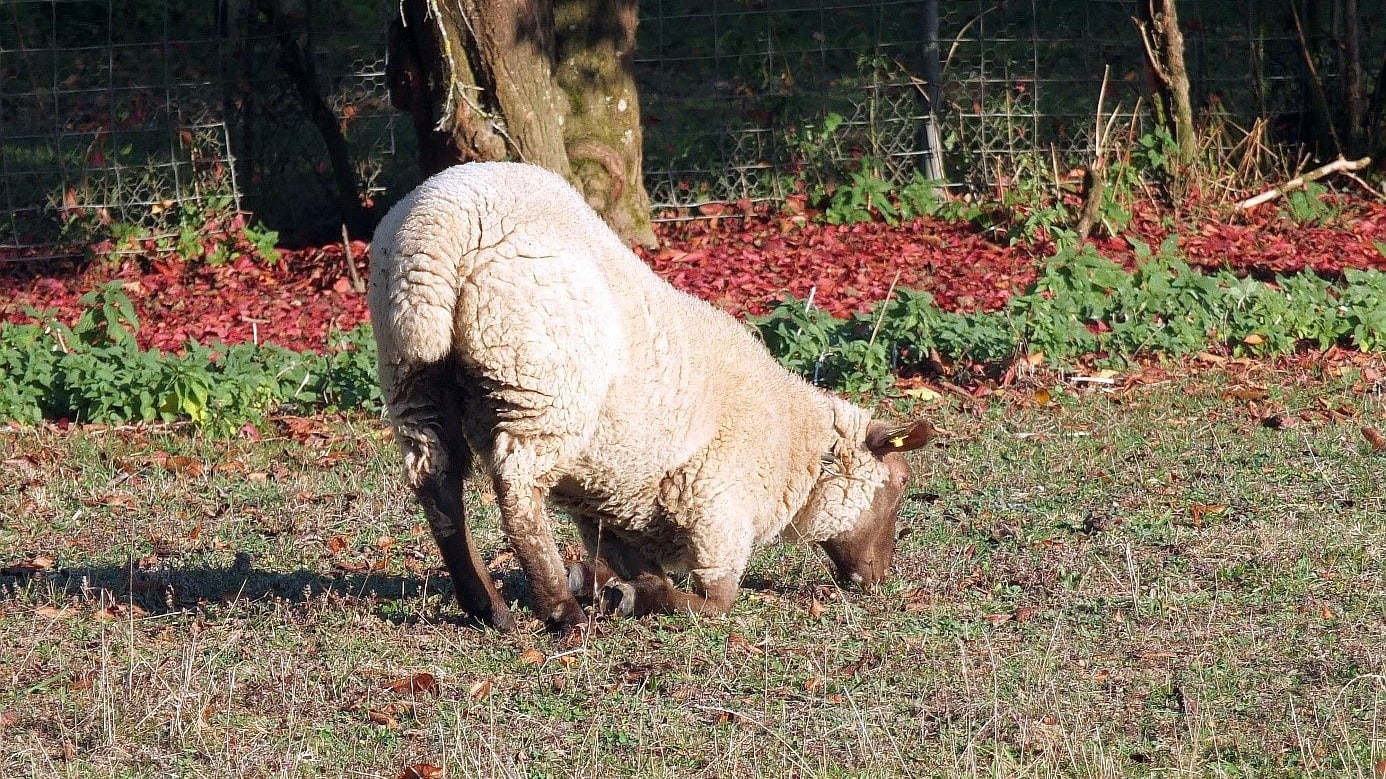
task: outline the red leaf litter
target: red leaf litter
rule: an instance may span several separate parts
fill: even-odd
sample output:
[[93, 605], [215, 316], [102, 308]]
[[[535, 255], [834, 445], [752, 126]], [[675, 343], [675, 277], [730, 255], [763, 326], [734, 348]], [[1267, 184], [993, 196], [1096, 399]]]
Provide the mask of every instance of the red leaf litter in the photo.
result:
[[[785, 296], [813, 297], [815, 304], [840, 317], [867, 310], [889, 295], [891, 286], [929, 291], [941, 308], [956, 311], [994, 310], [1031, 283], [1054, 248], [1044, 237], [1011, 245], [1000, 232], [964, 222], [919, 219], [894, 227], [880, 223], [834, 226], [817, 223], [811, 213], [755, 212], [730, 206], [713, 218], [659, 225], [660, 249], [639, 252], [660, 276], [736, 315], [763, 313]], [[0, 321], [32, 322], [26, 308], [54, 310], [61, 321], [71, 324], [81, 312], [80, 296], [105, 282], [119, 279], [135, 304], [141, 323], [139, 341], [145, 347], [176, 351], [189, 340], [274, 343], [294, 349], [322, 350], [331, 329], [348, 330], [368, 320], [365, 302], [348, 267], [348, 255], [363, 279], [368, 246], [355, 240], [347, 248], [340, 244], [284, 252], [273, 266], [245, 255], [218, 267], [169, 256], [76, 262], [36, 262], [0, 254]], [[1376, 244], [1386, 244], [1386, 204], [1360, 199], [1338, 200], [1339, 215], [1328, 226], [1307, 226], [1289, 220], [1272, 204], [1247, 214], [1185, 212], [1177, 241], [1192, 265], [1266, 277], [1309, 269], [1333, 277], [1347, 268], [1386, 268], [1386, 258]], [[1093, 244], [1105, 255], [1130, 267], [1136, 260], [1129, 238], [1136, 238], [1156, 248], [1170, 233], [1168, 216], [1143, 203], [1122, 236], [1094, 238]]]

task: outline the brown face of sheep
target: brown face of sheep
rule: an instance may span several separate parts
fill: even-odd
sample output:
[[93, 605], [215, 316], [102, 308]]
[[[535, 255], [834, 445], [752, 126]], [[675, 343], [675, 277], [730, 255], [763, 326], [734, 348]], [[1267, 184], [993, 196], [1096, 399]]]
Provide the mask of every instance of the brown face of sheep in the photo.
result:
[[928, 422], [918, 421], [904, 427], [892, 428], [880, 422], [872, 422], [866, 435], [865, 447], [888, 468], [887, 480], [876, 491], [872, 504], [853, 530], [822, 542], [823, 547], [837, 568], [839, 578], [845, 582], [853, 582], [868, 590], [873, 589], [885, 580], [893, 560], [896, 541], [896, 526], [898, 511], [910, 477], [910, 467], [901, 453], [920, 448], [933, 438], [936, 431]]

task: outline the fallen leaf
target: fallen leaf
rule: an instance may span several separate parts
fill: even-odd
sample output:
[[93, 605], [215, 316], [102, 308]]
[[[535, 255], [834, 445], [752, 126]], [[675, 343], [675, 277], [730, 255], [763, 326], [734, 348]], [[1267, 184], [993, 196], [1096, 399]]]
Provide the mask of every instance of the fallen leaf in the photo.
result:
[[732, 632], [728, 636], [726, 642], [728, 650], [735, 649], [757, 655], [764, 655], [764, 649], [751, 643], [746, 637], [739, 633]]
[[20, 716], [18, 712], [13, 710], [0, 711], [0, 730], [16, 725], [19, 722]]
[[392, 715], [384, 711], [378, 710], [369, 710], [368, 715], [369, 721], [374, 724], [382, 726], [390, 730], [397, 730], [400, 726], [398, 720]]
[[397, 779], [444, 779], [446, 772], [445, 768], [431, 764], [422, 763], [412, 765], [407, 767], [398, 775]]
[[199, 462], [190, 457], [182, 455], [164, 456], [159, 464], [165, 469], [176, 474], [195, 477], [201, 475], [203, 471], [203, 465]]
[[469, 689], [468, 696], [473, 699], [477, 700], [489, 697], [493, 688], [492, 680], [484, 679], [473, 683]]
[[1224, 398], [1234, 400], [1250, 401], [1263, 400], [1268, 397], [1268, 393], [1265, 388], [1250, 386], [1240, 386], [1231, 389], [1224, 393]]
[[534, 648], [526, 648], [518, 657], [519, 662], [523, 665], [538, 665], [544, 663], [547, 658], [542, 652]]
[[903, 394], [907, 396], [923, 402], [928, 403], [940, 400], [943, 396], [936, 391], [927, 387], [916, 388], [904, 390]]
[[1386, 450], [1386, 437], [1382, 433], [1371, 427], [1364, 426], [1360, 429], [1363, 436], [1369, 443], [1373, 452], [1378, 453]]
[[438, 693], [438, 683], [435, 676], [426, 672], [408, 676], [385, 683], [383, 687], [399, 693], [421, 694]]
[[994, 625], [1002, 624], [1010, 621], [1013, 619], [1013, 615], [1008, 613], [994, 613], [983, 616], [985, 620]]
[[28, 561], [0, 567], [0, 575], [21, 576], [28, 576], [51, 569], [54, 563], [53, 558], [42, 555], [38, 555]]
[[511, 550], [507, 549], [497, 553], [487, 565], [488, 570], [498, 570], [514, 559], [515, 553]]
[[334, 554], [339, 554], [347, 548], [347, 541], [342, 535], [334, 535], [328, 539], [327, 545], [330, 552]]
[[807, 610], [809, 617], [813, 619], [821, 618], [827, 610], [823, 603], [816, 598], [812, 598]]
[[1196, 527], [1202, 527], [1205, 518], [1209, 517], [1218, 516], [1224, 513], [1228, 507], [1224, 504], [1206, 504], [1196, 503], [1191, 505], [1190, 510], [1192, 520], [1192, 524]]
[[1040, 406], [1048, 406], [1051, 402], [1051, 397], [1050, 392], [1046, 389], [1041, 388], [1035, 391], [1033, 397], [1036, 404]]
[[1264, 338], [1258, 334], [1253, 333], [1246, 336], [1241, 340], [1244, 344], [1255, 346], [1264, 344]]

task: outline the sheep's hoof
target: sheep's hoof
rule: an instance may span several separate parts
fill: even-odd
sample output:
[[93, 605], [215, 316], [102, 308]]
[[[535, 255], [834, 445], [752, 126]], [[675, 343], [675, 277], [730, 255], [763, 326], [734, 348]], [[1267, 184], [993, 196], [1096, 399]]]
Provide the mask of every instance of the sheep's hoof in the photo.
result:
[[511, 632], [515, 630], [516, 626], [514, 619], [508, 608], [502, 607], [498, 609], [494, 609], [487, 615], [486, 620], [495, 630], [502, 632]]
[[587, 572], [587, 566], [581, 562], [568, 563], [567, 572], [568, 587], [572, 595], [580, 599], [591, 598], [592, 592], [591, 579]]
[[632, 584], [617, 580], [612, 580], [603, 587], [601, 594], [601, 610], [605, 613], [622, 617], [630, 617], [634, 615], [636, 604], [636, 589]]

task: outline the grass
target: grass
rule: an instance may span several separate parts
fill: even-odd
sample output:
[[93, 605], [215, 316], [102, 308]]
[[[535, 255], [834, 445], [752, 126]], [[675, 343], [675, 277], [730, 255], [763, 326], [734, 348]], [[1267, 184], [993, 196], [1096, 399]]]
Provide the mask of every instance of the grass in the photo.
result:
[[[948, 445], [921, 454], [894, 581], [877, 595], [838, 591], [813, 548], [776, 547], [758, 554], [736, 609], [723, 619], [663, 618], [605, 624], [584, 645], [568, 649], [534, 626], [509, 636], [460, 623], [431, 541], [400, 483], [395, 449], [375, 420], [288, 420], [262, 441], [212, 442], [179, 432], [22, 429], [0, 435], [0, 775], [44, 777], [231, 776], [397, 777], [409, 765], [437, 766], [459, 776], [869, 776], [1006, 777], [1381, 776], [1386, 767], [1386, 453], [1374, 452], [1359, 428], [1386, 427], [1381, 361], [1336, 371], [1189, 365], [1113, 393], [1048, 376], [981, 401], [943, 401], [926, 410], [954, 434]], [[468, 497], [490, 557], [501, 551], [492, 503], [476, 489]], [[512, 594], [525, 584], [504, 553], [497, 572]]]

